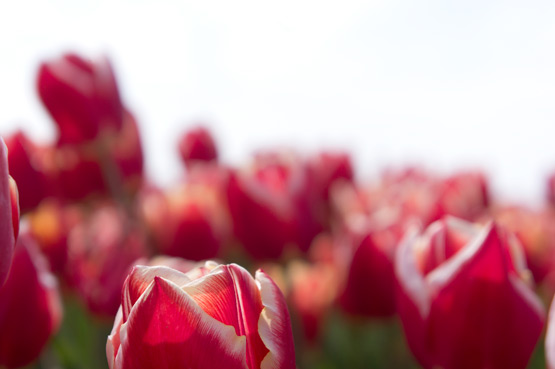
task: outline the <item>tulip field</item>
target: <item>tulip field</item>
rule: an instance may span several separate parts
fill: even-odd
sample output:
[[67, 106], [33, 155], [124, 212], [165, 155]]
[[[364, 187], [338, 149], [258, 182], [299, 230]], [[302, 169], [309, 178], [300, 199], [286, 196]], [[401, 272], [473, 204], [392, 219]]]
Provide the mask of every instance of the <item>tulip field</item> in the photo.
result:
[[492, 191], [488, 173], [476, 170], [439, 173], [422, 166], [390, 167], [367, 182], [359, 179], [349, 152], [323, 148], [317, 152], [263, 147], [242, 164], [231, 165], [222, 157], [212, 132], [201, 124], [183, 127], [177, 147], [160, 147], [180, 153], [182, 180], [170, 187], [162, 187], [146, 175], [138, 117], [127, 108], [108, 57], [90, 58], [70, 53], [40, 63], [36, 79], [37, 96], [57, 133], [52, 142], [35, 142], [25, 131], [1, 132], [0, 155], [0, 368], [73, 369], [209, 369], [213, 368], [282, 369], [386, 368], [391, 369], [555, 369], [555, 305], [549, 313], [555, 291], [555, 177], [537, 179], [546, 185], [544, 204], [534, 207], [500, 201]]

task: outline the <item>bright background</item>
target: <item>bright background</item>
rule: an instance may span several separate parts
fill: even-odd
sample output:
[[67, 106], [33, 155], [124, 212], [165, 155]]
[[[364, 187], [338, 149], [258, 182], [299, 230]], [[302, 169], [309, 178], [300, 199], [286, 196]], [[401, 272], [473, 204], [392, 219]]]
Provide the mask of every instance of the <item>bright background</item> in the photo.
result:
[[186, 0], [174, 1], [20, 1], [0, 4], [0, 127], [3, 134], [22, 126], [36, 139], [53, 138], [53, 128], [35, 93], [34, 82], [39, 61], [72, 49], [91, 56], [106, 52], [113, 60], [124, 99], [140, 120], [149, 174], [165, 185], [182, 176], [175, 147], [178, 133], [190, 124], [204, 120], [213, 130], [226, 160], [235, 164], [246, 159], [253, 150], [269, 145], [290, 146], [311, 150], [324, 146], [351, 150], [363, 179], [389, 164], [421, 163], [442, 171], [479, 166], [489, 171], [495, 189], [505, 198], [539, 203], [543, 196], [545, 177], [555, 166], [555, 3], [551, 1], [476, 0], [460, 1], [382, 1], [240, 1]]

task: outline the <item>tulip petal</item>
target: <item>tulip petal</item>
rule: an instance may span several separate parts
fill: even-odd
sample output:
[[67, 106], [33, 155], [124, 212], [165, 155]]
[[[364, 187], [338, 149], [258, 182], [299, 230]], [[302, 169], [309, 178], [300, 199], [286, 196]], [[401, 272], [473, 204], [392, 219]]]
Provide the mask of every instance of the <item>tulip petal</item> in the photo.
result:
[[133, 307], [137, 301], [157, 276], [171, 281], [180, 286], [187, 284], [191, 281], [185, 274], [171, 268], [163, 266], [148, 267], [148, 266], [137, 265], [133, 269], [124, 283], [122, 291], [122, 303], [121, 308], [122, 312], [123, 322], [126, 322]]
[[13, 192], [8, 171], [7, 148], [3, 140], [0, 137], [0, 287], [4, 284], [9, 272], [12, 259], [16, 236], [15, 232], [19, 219], [14, 219], [18, 213], [14, 211], [13, 196]]
[[555, 302], [555, 297], [551, 304], [549, 313], [549, 317], [545, 339], [545, 348], [547, 367], [549, 369], [555, 369]]
[[209, 274], [194, 281], [183, 288], [186, 293], [194, 299], [197, 303], [208, 315], [225, 324], [233, 326], [238, 336], [246, 336], [246, 346], [248, 367], [253, 369], [259, 367], [262, 360], [269, 351], [263, 343], [258, 332], [258, 321], [263, 308], [258, 287], [250, 274], [240, 266], [232, 264], [219, 266]]
[[263, 360], [260, 366], [261, 369], [293, 369], [296, 367], [294, 346], [289, 315], [283, 295], [275, 283], [262, 270], [256, 271], [256, 280], [260, 287], [261, 300], [264, 307], [258, 322], [258, 328], [261, 339], [269, 351]]
[[114, 369], [115, 365], [115, 360], [116, 356], [121, 344], [120, 337], [120, 329], [123, 323], [123, 318], [122, 307], [120, 306], [115, 318], [114, 325], [110, 335], [109, 335], [107, 340], [106, 351], [108, 363], [110, 369]]
[[114, 369], [178, 369], [247, 368], [245, 360], [245, 338], [236, 336], [233, 328], [217, 321], [207, 314], [176, 284], [156, 276], [153, 281], [136, 303], [128, 317], [128, 321], [121, 326], [120, 335], [121, 347], [116, 356]]

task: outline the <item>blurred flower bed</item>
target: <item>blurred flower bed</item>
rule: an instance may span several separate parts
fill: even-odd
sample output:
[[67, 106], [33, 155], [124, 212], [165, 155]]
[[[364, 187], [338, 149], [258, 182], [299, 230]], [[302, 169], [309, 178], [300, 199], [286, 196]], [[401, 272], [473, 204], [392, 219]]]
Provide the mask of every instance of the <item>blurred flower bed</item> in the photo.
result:
[[541, 209], [499, 202], [491, 191], [486, 174], [474, 170], [443, 175], [418, 167], [388, 169], [368, 183], [358, 181], [349, 153], [326, 150], [310, 153], [264, 147], [247, 162], [234, 168], [219, 157], [217, 143], [205, 126], [190, 127], [182, 132], [177, 148], [182, 160], [183, 179], [171, 188], [161, 188], [144, 175], [144, 157], [136, 118], [123, 102], [112, 67], [106, 58], [88, 60], [73, 53], [41, 64], [37, 78], [37, 93], [58, 131], [54, 142], [38, 145], [23, 130], [3, 136], [0, 175], [0, 367], [95, 369], [100, 368], [196, 368], [226, 367], [267, 368], [504, 368], [555, 368], [555, 329], [547, 314], [555, 289], [555, 176], [546, 181], [546, 200]]

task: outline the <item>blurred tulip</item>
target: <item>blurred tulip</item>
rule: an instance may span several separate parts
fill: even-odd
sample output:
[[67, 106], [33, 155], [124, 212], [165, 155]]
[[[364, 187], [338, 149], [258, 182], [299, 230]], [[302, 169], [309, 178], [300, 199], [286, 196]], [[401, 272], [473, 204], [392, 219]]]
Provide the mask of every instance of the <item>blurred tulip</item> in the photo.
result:
[[497, 223], [503, 226], [517, 236], [523, 247], [526, 257], [528, 267], [532, 273], [536, 284], [542, 283], [550, 273], [555, 272], [555, 211], [552, 209], [547, 209], [540, 211], [536, 211], [528, 208], [517, 206], [506, 206], [492, 209], [490, 216], [494, 217]]
[[152, 234], [158, 251], [166, 255], [175, 256], [197, 261], [215, 258], [219, 256], [223, 246], [231, 237], [231, 225], [225, 201], [224, 187], [228, 174], [226, 169], [216, 166], [196, 166], [185, 181], [175, 188], [165, 193], [153, 188], [143, 190], [140, 197], [143, 216]]
[[58, 173], [58, 190], [61, 197], [70, 201], [80, 201], [91, 195], [110, 195], [118, 200], [133, 194], [138, 190], [142, 183], [143, 171], [143, 153], [136, 121], [130, 112], [125, 111], [121, 130], [110, 135], [103, 136], [101, 140], [97, 140], [87, 144], [79, 145], [57, 145], [55, 155]]
[[398, 250], [396, 260], [396, 272], [398, 279], [398, 309], [409, 346], [424, 368], [466, 369], [471, 368], [506, 369], [521, 369], [526, 367], [543, 327], [545, 313], [541, 302], [526, 282], [530, 282], [531, 276], [525, 265], [524, 255], [516, 238], [491, 223], [482, 227], [453, 218], [445, 218], [429, 226], [423, 235], [409, 234]]
[[295, 312], [299, 316], [305, 339], [311, 343], [315, 343], [323, 327], [325, 318], [337, 296], [338, 291], [339, 281], [336, 268], [331, 264], [321, 262], [313, 263], [309, 263], [298, 261], [294, 261], [288, 266], [287, 273], [291, 284], [290, 286], [289, 297], [292, 306]]
[[112, 316], [116, 313], [119, 303], [121, 288], [126, 277], [136, 260], [146, 255], [146, 248], [142, 231], [136, 227], [118, 211], [118, 209], [109, 205], [104, 205], [95, 210], [89, 219], [82, 222], [75, 227], [68, 236], [68, 254], [67, 271], [70, 284], [83, 299], [91, 311], [102, 316]]
[[15, 252], [11, 272], [6, 283], [0, 290], [0, 367], [15, 368], [25, 366], [37, 359], [49, 339], [57, 330], [61, 322], [62, 314], [62, 307], [56, 280], [48, 269], [48, 263], [41, 254], [31, 238], [27, 235], [22, 235], [19, 239]]
[[9, 273], [13, 253], [19, 230], [19, 211], [17, 187], [15, 183], [9, 174], [8, 167], [7, 148], [1, 137], [0, 140], [0, 289], [4, 283]]
[[441, 191], [439, 200], [442, 214], [455, 216], [462, 219], [474, 221], [485, 212], [490, 203], [490, 197], [487, 179], [482, 173], [476, 172], [459, 172], [443, 180], [441, 184]]
[[249, 369], [270, 368], [295, 369], [295, 356], [289, 316], [282, 293], [264, 272], [258, 271], [255, 279], [243, 268], [233, 264], [219, 266], [208, 262], [202, 271], [194, 270], [185, 274], [166, 267], [135, 267], [125, 282], [122, 293], [122, 303], [107, 343], [107, 356], [110, 369], [131, 368], [197, 368], [238, 368]]
[[83, 212], [76, 206], [63, 206], [61, 201], [54, 198], [44, 200], [34, 211], [29, 214], [27, 218], [29, 222], [29, 232], [36, 241], [42, 252], [49, 261], [52, 271], [60, 274], [64, 274], [68, 255], [68, 247], [67, 243], [69, 234], [73, 228], [78, 226], [84, 216]]
[[[349, 314], [371, 317], [387, 317], [395, 314], [395, 277], [393, 263], [393, 253], [396, 248], [395, 242], [376, 240], [376, 234], [370, 233], [361, 240], [352, 257], [344, 289], [339, 299], [341, 307]], [[379, 232], [388, 232], [387, 229]]]
[[31, 141], [23, 131], [18, 131], [6, 139], [6, 144], [8, 148], [8, 158], [10, 173], [18, 185], [19, 195], [19, 205], [22, 213], [25, 213], [36, 208], [43, 199], [52, 195], [52, 171], [46, 163], [47, 159], [52, 157], [50, 148], [38, 146]]
[[298, 164], [290, 163], [279, 154], [271, 153], [257, 156], [251, 170], [237, 171], [231, 175], [227, 192], [229, 208], [233, 222], [235, 235], [250, 255], [257, 259], [277, 259], [281, 256], [286, 245], [295, 243], [298, 230], [297, 211], [295, 197], [303, 188], [304, 174], [302, 169]]
[[59, 128], [59, 144], [69, 143], [74, 144], [94, 139], [105, 129], [118, 131], [122, 124], [124, 112], [117, 85], [111, 65], [107, 58], [103, 57], [94, 61], [86, 60], [75, 54], [65, 54], [61, 58], [43, 63], [39, 69], [37, 81], [37, 88], [42, 101]]
[[198, 162], [215, 162], [218, 158], [218, 154], [215, 142], [211, 134], [207, 128], [201, 126], [190, 129], [183, 134], [179, 142], [179, 152], [182, 160], [187, 168], [191, 168], [191, 165]]

